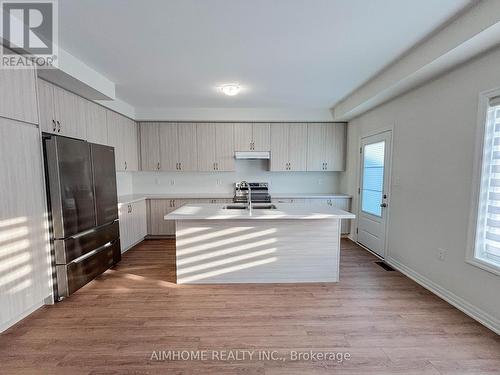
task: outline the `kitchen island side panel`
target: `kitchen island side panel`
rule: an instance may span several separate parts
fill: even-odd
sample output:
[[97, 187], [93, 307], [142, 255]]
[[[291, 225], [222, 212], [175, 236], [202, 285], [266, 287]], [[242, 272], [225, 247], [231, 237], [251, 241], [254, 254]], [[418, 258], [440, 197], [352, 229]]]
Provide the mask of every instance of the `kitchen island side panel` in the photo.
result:
[[176, 250], [177, 284], [249, 283], [291, 283], [314, 282], [337, 282], [339, 278], [340, 228], [340, 219], [308, 220], [180, 220], [176, 221]]

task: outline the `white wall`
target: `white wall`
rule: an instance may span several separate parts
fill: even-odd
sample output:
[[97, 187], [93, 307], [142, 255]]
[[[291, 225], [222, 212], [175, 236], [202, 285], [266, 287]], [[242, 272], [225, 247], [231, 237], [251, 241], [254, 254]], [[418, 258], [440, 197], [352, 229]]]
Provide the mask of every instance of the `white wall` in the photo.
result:
[[[357, 191], [359, 163], [359, 143], [360, 137], [393, 127], [393, 155], [392, 180], [388, 229], [388, 260], [398, 265], [407, 273], [425, 283], [446, 298], [500, 332], [500, 277], [471, 265], [465, 262], [468, 222], [472, 183], [472, 171], [479, 92], [500, 87], [500, 47], [426, 84], [351, 121], [348, 126], [348, 146], [347, 169], [341, 178], [342, 190], [353, 195], [353, 212], [357, 212]], [[447, 257], [444, 262], [437, 259], [437, 248], [447, 249]]]
[[[268, 161], [258, 160], [237, 160], [235, 172], [145, 172], [136, 172], [130, 173], [133, 183], [133, 193], [159, 194], [164, 193], [225, 193], [232, 194], [234, 189], [234, 183], [243, 180], [254, 182], [270, 182], [270, 193], [339, 193], [339, 172], [272, 172], [266, 171]], [[126, 191], [127, 181], [119, 176], [118, 181], [119, 187], [117, 192]]]

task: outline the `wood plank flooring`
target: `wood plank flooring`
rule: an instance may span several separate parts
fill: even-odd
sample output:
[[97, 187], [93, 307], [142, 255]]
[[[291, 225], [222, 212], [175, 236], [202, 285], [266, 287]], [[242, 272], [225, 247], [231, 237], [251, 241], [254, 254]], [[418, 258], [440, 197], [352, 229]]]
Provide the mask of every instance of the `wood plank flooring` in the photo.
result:
[[[125, 253], [122, 262], [60, 304], [44, 307], [0, 335], [0, 374], [318, 374], [500, 374], [500, 337], [399, 273], [386, 271], [374, 263], [374, 257], [351, 242], [343, 239], [342, 245], [340, 282], [335, 284], [175, 285], [175, 242], [171, 240], [147, 240]], [[208, 360], [151, 360], [152, 352], [206, 350]], [[334, 360], [308, 360], [292, 361], [292, 351], [309, 353], [310, 349], [314, 352], [348, 353], [351, 358], [340, 363]], [[225, 350], [241, 350], [256, 351], [252, 360], [216, 360], [210, 356]], [[257, 360], [258, 350], [276, 351], [281, 360]]]

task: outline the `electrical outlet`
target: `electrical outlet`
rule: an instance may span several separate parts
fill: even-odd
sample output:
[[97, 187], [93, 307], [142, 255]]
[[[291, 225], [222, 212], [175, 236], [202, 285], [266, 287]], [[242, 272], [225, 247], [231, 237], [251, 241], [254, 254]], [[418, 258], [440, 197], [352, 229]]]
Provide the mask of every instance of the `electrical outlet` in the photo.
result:
[[446, 260], [447, 252], [445, 249], [438, 248], [437, 251], [437, 256], [440, 261], [444, 261]]

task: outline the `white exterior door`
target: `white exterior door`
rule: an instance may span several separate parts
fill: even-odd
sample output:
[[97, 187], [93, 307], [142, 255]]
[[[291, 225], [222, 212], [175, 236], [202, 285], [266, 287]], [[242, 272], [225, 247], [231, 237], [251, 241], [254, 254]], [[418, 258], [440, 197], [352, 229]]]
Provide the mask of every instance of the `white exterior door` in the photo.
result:
[[367, 137], [361, 139], [361, 145], [360, 172], [359, 191], [358, 218], [358, 231], [357, 238], [358, 242], [380, 256], [385, 258], [386, 229], [388, 213], [389, 191], [389, 179], [391, 155], [391, 142], [392, 134], [390, 130], [382, 133]]

